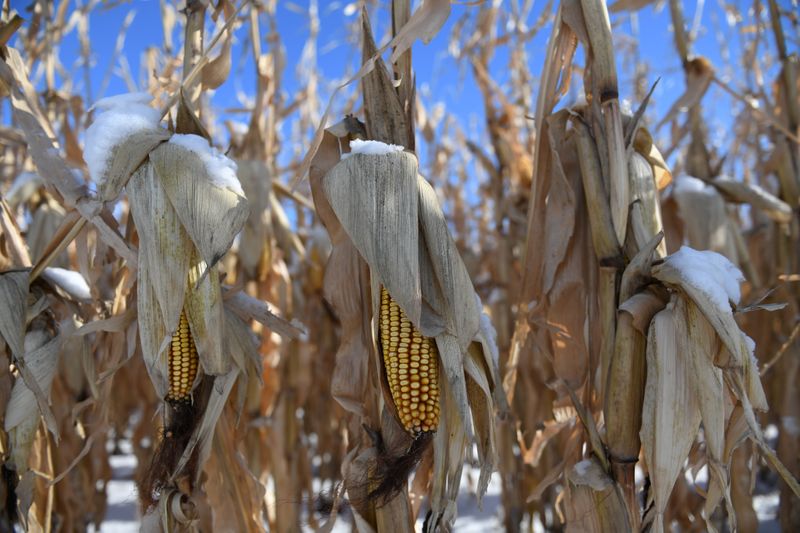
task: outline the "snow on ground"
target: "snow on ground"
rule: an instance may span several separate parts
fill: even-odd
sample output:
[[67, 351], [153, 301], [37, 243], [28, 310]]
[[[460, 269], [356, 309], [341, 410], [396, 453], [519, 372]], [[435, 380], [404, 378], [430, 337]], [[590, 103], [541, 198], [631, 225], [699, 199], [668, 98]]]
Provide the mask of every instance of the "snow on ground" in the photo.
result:
[[[121, 447], [124, 455], [113, 455], [110, 460], [113, 471], [112, 480], [107, 484], [108, 506], [106, 519], [102, 524], [99, 533], [132, 533], [139, 531], [139, 519], [137, 507], [137, 493], [132, 479], [137, 459], [131, 454], [129, 442], [122, 442]], [[454, 529], [456, 533], [491, 533], [503, 531], [500, 503], [501, 484], [499, 475], [495, 473], [492, 477], [483, 500], [482, 510], [478, 508], [474, 490], [477, 484], [479, 470], [465, 466], [458, 503], [458, 515]], [[759, 521], [759, 533], [779, 533], [780, 528], [776, 520], [779, 498], [777, 490], [773, 488], [770, 492], [754, 495], [754, 505]], [[353, 531], [349, 512], [337, 521], [333, 529], [333, 533], [349, 533]], [[545, 531], [537, 520], [534, 524], [534, 532], [539, 533]], [[421, 531], [424, 515], [416, 524], [416, 530]], [[307, 524], [303, 531], [314, 531]], [[89, 533], [97, 533], [94, 528], [90, 528]]]
[[[138, 496], [133, 479], [134, 472], [137, 465], [137, 459], [132, 453], [132, 449], [129, 441], [122, 441], [119, 445], [122, 455], [113, 455], [109, 458], [112, 469], [112, 478], [106, 486], [107, 496], [107, 510], [105, 519], [100, 528], [100, 533], [134, 533], [139, 531]], [[89, 533], [95, 533], [93, 526], [89, 526]]]

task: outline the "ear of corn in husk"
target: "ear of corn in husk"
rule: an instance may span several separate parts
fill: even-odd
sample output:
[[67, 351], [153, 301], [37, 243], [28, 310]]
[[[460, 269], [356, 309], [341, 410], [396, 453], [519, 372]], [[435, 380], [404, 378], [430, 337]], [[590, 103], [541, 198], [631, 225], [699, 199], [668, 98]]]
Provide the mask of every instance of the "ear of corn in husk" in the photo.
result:
[[[387, 378], [383, 396], [387, 409], [395, 415], [400, 428], [405, 424], [415, 438], [384, 443], [386, 451], [399, 446], [401, 459], [425, 433], [421, 418], [419, 424], [403, 402], [402, 382], [406, 380], [410, 392], [412, 380], [396, 379], [400, 388], [400, 403], [396, 402], [393, 390], [391, 308], [398, 319], [412, 339], [411, 345], [427, 346], [429, 355], [436, 351], [439, 357], [439, 420], [433, 439], [432, 515], [429, 528], [444, 527], [455, 517], [455, 501], [470, 425], [475, 430], [482, 467], [480, 487], [484, 490], [495, 461], [493, 412], [497, 394], [496, 363], [491, 354], [491, 335], [480, 333], [480, 313], [470, 279], [454, 245], [432, 188], [417, 173], [417, 161], [411, 154], [395, 152], [383, 155], [354, 154], [334, 166], [317, 182], [312, 173], [312, 187], [319, 212], [326, 213], [322, 199], [330, 206], [329, 220], [323, 219], [332, 235], [335, 256], [338, 241], [332, 228], [339, 224], [369, 267], [372, 304], [369, 310], [374, 318], [373, 337], [384, 351], [374, 350], [373, 362]], [[378, 467], [378, 476], [372, 478], [379, 488], [391, 470], [392, 461]], [[388, 337], [382, 340], [382, 317], [386, 309], [390, 313]], [[388, 486], [392, 491], [405, 489], [405, 476]], [[471, 345], [475, 345], [474, 354], [469, 356]], [[402, 337], [397, 334], [398, 348]]]
[[[163, 491], [173, 487], [190, 494], [209, 449], [211, 432], [241, 367], [232, 365], [230, 353], [223, 351], [225, 324], [219, 279], [215, 266], [241, 229], [248, 214], [247, 204], [235, 175], [235, 165], [210, 147], [206, 140], [196, 135], [179, 135], [167, 143], [162, 129], [136, 145], [150, 147], [138, 166], [131, 164], [127, 151], [112, 147], [106, 166], [109, 172], [122, 168], [134, 171], [127, 186], [133, 216], [139, 236], [138, 279], [137, 303], [141, 344], [146, 366], [158, 394], [166, 403], [163, 439], [141, 487], [141, 496], [146, 508], [154, 506]], [[111, 176], [117, 187], [128, 179], [115, 174]]]

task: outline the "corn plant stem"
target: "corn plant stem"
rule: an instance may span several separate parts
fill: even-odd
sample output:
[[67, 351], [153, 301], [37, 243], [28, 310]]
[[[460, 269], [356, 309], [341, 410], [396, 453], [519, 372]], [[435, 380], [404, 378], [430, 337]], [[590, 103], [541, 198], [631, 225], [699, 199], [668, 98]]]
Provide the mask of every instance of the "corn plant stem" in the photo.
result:
[[[704, 132], [702, 116], [700, 105], [698, 104], [689, 108], [688, 113], [692, 142], [687, 159], [687, 169], [689, 173], [697, 177], [709, 179], [711, 175], [710, 163], [706, 154], [701, 158], [692, 157], [692, 147], [705, 149]], [[682, 4], [682, 0], [669, 0], [670, 13], [673, 25], [673, 32], [676, 46], [688, 79], [688, 70], [690, 51], [690, 41], [685, 26]]]
[[239, 6], [214, 37], [209, 43], [202, 55], [192, 67], [190, 71], [184, 77], [178, 90], [175, 91], [161, 111], [161, 118], [166, 117], [170, 110], [177, 102], [180, 96], [180, 89], [184, 88], [193, 83], [196, 77], [201, 73], [203, 66], [210, 61], [209, 54], [223, 36], [233, 25], [244, 6], [248, 4], [250, 0], [243, 0]]
[[608, 375], [614, 353], [617, 324], [617, 300], [620, 284], [620, 277], [618, 269], [613, 266], [601, 266], [599, 271], [598, 290], [598, 300], [600, 327], [602, 333], [600, 353], [599, 381], [598, 386], [600, 397], [603, 397], [606, 393]]
[[[395, 79], [399, 79], [400, 83], [397, 89], [398, 96], [406, 116], [406, 124], [407, 128], [406, 137], [410, 146], [406, 146], [411, 150], [415, 150], [414, 120], [415, 98], [415, 87], [412, 66], [412, 48], [408, 48], [398, 59], [394, 65]], [[392, 32], [393, 36], [397, 35], [401, 28], [407, 23], [411, 16], [411, 0], [392, 0]]]
[[760, 376], [764, 376], [779, 360], [788, 350], [795, 341], [800, 333], [800, 320], [795, 325], [788, 339], [783, 343], [775, 354], [762, 368], [760, 372]]
[[783, 84], [785, 92], [785, 99], [787, 107], [787, 116], [790, 129], [796, 131], [800, 118], [800, 106], [798, 102], [796, 73], [793, 66], [790, 62], [780, 18], [780, 10], [775, 0], [768, 0], [771, 22], [779, 57], [782, 64]]
[[183, 73], [184, 77], [182, 87], [189, 103], [197, 110], [201, 93], [201, 85], [195, 78], [188, 82], [187, 76], [202, 57], [207, 56], [203, 51], [203, 42], [206, 5], [200, 0], [187, 0], [185, 11], [187, 20], [185, 26], [183, 57]]

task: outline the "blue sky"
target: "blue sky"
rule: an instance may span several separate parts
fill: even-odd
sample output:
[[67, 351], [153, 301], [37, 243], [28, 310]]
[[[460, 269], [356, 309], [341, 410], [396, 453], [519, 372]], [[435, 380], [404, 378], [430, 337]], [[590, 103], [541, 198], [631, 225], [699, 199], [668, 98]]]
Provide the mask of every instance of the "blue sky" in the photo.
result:
[[[97, 7], [90, 15], [90, 35], [92, 43], [92, 99], [127, 92], [129, 88], [117, 73], [118, 61], [112, 65], [115, 46], [126, 17], [133, 17], [125, 38], [123, 53], [136, 80], [141, 79], [140, 60], [146, 48], [152, 46], [160, 47], [163, 41], [159, 0], [139, 0], [112, 4], [114, 7]], [[413, 49], [418, 88], [428, 104], [445, 101], [448, 111], [455, 114], [466, 131], [472, 133], [469, 124], [481, 124], [483, 117], [482, 100], [469, 72], [448, 55], [448, 45], [453, 24], [464, 15], [477, 12], [478, 7], [454, 3], [448, 23], [428, 46], [418, 42]], [[654, 96], [651, 116], [660, 117], [683, 90], [683, 74], [674, 48], [668, 8], [658, 9], [651, 6], [641, 10], [636, 14], [637, 35], [629, 13], [612, 14], [615, 36], [620, 47], [638, 38], [641, 56], [650, 64], [649, 81], [662, 77]], [[319, 1], [320, 31], [318, 41], [318, 69], [325, 98], [327, 88], [346, 74], [346, 65], [355, 65], [359, 56], [348, 42], [349, 27], [357, 15], [357, 10], [348, 9], [348, 1]], [[699, 22], [694, 52], [707, 56], [717, 67], [722, 78], [735, 73], [724, 71], [720, 43], [724, 41], [730, 47], [733, 60], [737, 62], [741, 45], [737, 28], [729, 26], [723, 0], [687, 1], [684, 6], [687, 23]], [[278, 1], [277, 24], [287, 58], [283, 87], [289, 97], [298, 90], [295, 70], [308, 36], [307, 1], [290, 2]], [[240, 107], [237, 93], [253, 94], [254, 88], [252, 58], [242, 50], [248, 29], [244, 25], [236, 33], [238, 44], [234, 47], [233, 58], [234, 67], [230, 77], [214, 94], [212, 103], [219, 108]], [[711, 134], [724, 141], [731, 118], [732, 101], [713, 87], [704, 101], [706, 114], [718, 125]], [[58, 54], [75, 81], [77, 93], [87, 96], [80, 61], [77, 33], [73, 30], [63, 41]], [[528, 43], [528, 56], [534, 76], [540, 71], [550, 29], [549, 25]], [[621, 55], [619, 62], [621, 97], [630, 97], [632, 66]], [[495, 56], [491, 67], [492, 73], [501, 84], [508, 79], [507, 55], [502, 51]], [[384, 34], [389, 17], [388, 2], [382, 2], [379, 10], [372, 13], [377, 38]], [[547, 6], [545, 1], [539, 0], [526, 24], [531, 25]], [[749, 2], [733, 1], [747, 21]], [[112, 73], [107, 86], [102, 92], [102, 81], [110, 68]], [[766, 45], [774, 48], [769, 34]], [[738, 78], [734, 74], [731, 82], [737, 86]], [[173, 42], [181, 42], [177, 31]], [[536, 86], [530, 88], [535, 100]], [[246, 120], [244, 114], [234, 118]]]

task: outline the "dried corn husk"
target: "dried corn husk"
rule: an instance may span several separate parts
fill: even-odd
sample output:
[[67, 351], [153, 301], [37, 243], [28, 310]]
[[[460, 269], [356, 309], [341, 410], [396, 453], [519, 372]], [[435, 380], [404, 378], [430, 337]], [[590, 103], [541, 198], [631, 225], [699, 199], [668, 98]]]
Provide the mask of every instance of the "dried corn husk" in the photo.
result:
[[[372, 317], [378, 314], [380, 286], [385, 286], [415, 326], [425, 335], [436, 339], [445, 378], [441, 384], [441, 408], [440, 425], [435, 434], [431, 503], [433, 514], [430, 521], [430, 528], [445, 527], [455, 518], [455, 505], [469, 425], [472, 425], [479, 443], [479, 455], [482, 467], [480, 487], [484, 491], [495, 460], [492, 412], [497, 393], [496, 362], [491, 354], [492, 336], [487, 332], [480, 332], [480, 313], [470, 279], [447, 229], [445, 220], [432, 189], [417, 173], [417, 159], [409, 153], [395, 153], [382, 155], [354, 154], [335, 165], [317, 182], [311, 179], [318, 211], [322, 213], [330, 206], [329, 216], [335, 217], [328, 226], [334, 246], [334, 255], [343, 237], [330, 229], [339, 224], [369, 267]], [[376, 353], [372, 338], [378, 331], [372, 329], [368, 346], [363, 347]]]
[[606, 472], [596, 458], [592, 458], [577, 463], [568, 472], [569, 489], [570, 495], [567, 505], [567, 511], [566, 515], [568, 532], [590, 532], [627, 531], [631, 530], [623, 498], [618, 486]]
[[647, 379], [644, 399], [641, 438], [645, 461], [651, 478], [650, 501], [654, 503], [652, 522], [653, 532], [664, 532], [664, 514], [669, 496], [685, 461], [699, 428], [701, 416], [697, 398], [689, 376], [692, 371], [691, 349], [685, 336], [679, 335], [679, 323], [683, 318], [675, 307], [680, 305], [678, 296], [674, 296], [664, 310], [655, 315], [649, 329], [647, 345]]
[[22, 357], [24, 353], [24, 343], [27, 320], [26, 316], [28, 305], [28, 289], [29, 269], [7, 271], [0, 274], [0, 301], [3, 311], [0, 315], [0, 334], [9, 346], [14, 357]]
[[48, 401], [50, 390], [58, 365], [58, 358], [63, 337], [54, 336], [43, 330], [34, 330], [26, 335], [24, 355], [18, 358], [18, 364], [27, 367], [27, 376], [16, 381], [12, 390], [10, 399], [5, 411], [4, 429], [9, 435], [11, 454], [11, 463], [21, 476], [28, 468], [28, 457], [33, 440], [40, 424], [40, 395], [44, 403]]

